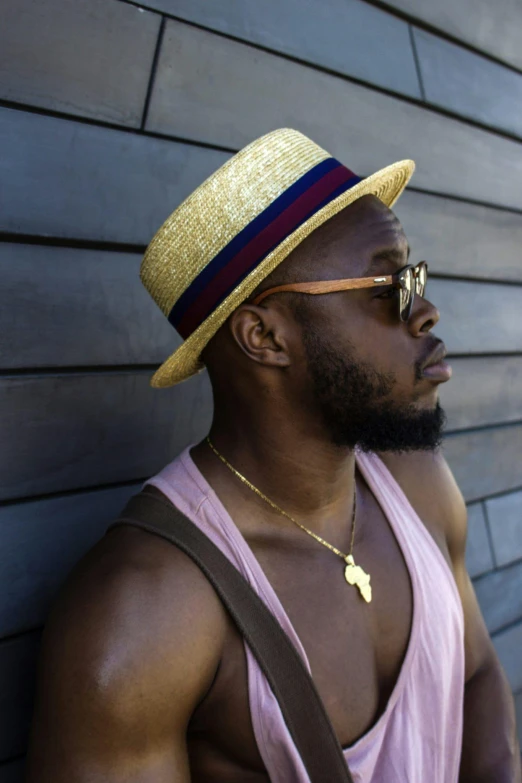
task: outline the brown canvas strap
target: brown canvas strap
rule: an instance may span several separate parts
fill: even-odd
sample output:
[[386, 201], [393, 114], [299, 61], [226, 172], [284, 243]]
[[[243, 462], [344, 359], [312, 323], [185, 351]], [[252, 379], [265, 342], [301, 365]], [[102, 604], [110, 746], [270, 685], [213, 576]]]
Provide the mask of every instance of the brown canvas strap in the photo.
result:
[[206, 535], [169, 501], [149, 492], [145, 489], [130, 499], [118, 520], [109, 527], [132, 525], [164, 538], [186, 553], [199, 567], [212, 585], [248, 644], [268, 681], [279, 704], [286, 724], [307, 772], [311, 783], [354, 783], [341, 748], [320, 697], [301, 657], [277, 620], [239, 572]]

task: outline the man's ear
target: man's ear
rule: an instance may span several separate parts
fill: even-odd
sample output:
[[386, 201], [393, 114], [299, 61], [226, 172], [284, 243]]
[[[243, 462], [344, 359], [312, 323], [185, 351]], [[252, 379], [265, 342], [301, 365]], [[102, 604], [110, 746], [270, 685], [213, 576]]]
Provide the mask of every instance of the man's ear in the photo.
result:
[[290, 345], [288, 315], [283, 315], [279, 308], [273, 307], [268, 308], [249, 304], [242, 304], [236, 309], [229, 320], [229, 327], [231, 335], [244, 354], [254, 361], [265, 366], [286, 367], [291, 364], [289, 349]]

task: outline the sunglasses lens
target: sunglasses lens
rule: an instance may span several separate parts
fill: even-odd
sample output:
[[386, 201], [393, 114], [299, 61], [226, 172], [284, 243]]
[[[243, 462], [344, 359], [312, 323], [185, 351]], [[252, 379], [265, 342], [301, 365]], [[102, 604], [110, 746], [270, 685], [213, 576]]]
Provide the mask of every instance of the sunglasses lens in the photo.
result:
[[401, 277], [402, 284], [400, 290], [400, 318], [404, 321], [408, 320], [411, 312], [415, 282], [412, 268], [410, 268], [405, 270]]
[[419, 296], [423, 296], [424, 294], [427, 282], [427, 266], [425, 262], [420, 262], [417, 268], [416, 287], [416, 292]]

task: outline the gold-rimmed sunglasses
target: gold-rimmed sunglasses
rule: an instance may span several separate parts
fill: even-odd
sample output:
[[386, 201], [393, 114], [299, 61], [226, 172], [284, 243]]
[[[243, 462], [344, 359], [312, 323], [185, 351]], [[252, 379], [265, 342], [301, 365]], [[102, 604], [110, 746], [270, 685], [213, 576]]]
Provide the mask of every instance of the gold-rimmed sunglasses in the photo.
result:
[[399, 291], [399, 315], [401, 321], [407, 321], [411, 315], [415, 294], [423, 297], [427, 285], [428, 265], [426, 261], [420, 261], [416, 266], [408, 264], [391, 275], [375, 277], [354, 278], [326, 281], [319, 281], [281, 285], [269, 289], [259, 294], [251, 303], [258, 306], [267, 296], [281, 292], [298, 292], [312, 295], [329, 293], [346, 290], [369, 288], [381, 286], [390, 286]]

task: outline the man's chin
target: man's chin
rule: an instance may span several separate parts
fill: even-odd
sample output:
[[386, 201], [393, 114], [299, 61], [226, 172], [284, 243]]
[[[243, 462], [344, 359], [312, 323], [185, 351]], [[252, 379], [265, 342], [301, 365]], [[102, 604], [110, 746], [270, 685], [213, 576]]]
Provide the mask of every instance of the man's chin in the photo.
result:
[[361, 446], [361, 450], [366, 451], [376, 452], [384, 454], [393, 454], [398, 455], [411, 453], [415, 453], [420, 451], [425, 452], [435, 452], [440, 447], [442, 438], [436, 439], [428, 444], [424, 443], [422, 445], [416, 444], [412, 444], [385, 448], [363, 449]]
[[440, 404], [438, 394], [436, 389], [434, 394], [424, 395], [416, 399], [412, 404], [411, 409], [416, 413], [432, 412], [436, 411]]
[[435, 404], [428, 409], [416, 409], [410, 405], [406, 410], [396, 409], [383, 409], [373, 416], [369, 416], [358, 434], [356, 445], [362, 450], [370, 452], [374, 451], [400, 453], [418, 451], [434, 451], [441, 445], [443, 432], [446, 419], [445, 414], [437, 399]]

